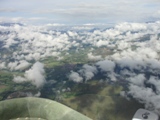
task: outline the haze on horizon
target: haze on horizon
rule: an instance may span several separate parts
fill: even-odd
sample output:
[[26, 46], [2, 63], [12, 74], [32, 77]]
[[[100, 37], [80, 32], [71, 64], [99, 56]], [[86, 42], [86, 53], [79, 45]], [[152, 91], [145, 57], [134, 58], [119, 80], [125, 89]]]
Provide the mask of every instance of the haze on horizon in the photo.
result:
[[143, 22], [154, 21], [159, 20], [160, 12], [160, 2], [157, 0], [136, 0], [132, 1], [122, 0], [113, 1], [105, 0], [87, 0], [83, 1], [77, 0], [66, 0], [68, 1], [60, 0], [56, 1], [50, 0], [45, 1], [41, 0], [22, 0], [24, 1], [18, 0], [1, 0], [0, 3], [0, 21], [3, 22], [20, 22], [36, 24], [56, 23], [65, 24], [107, 24], [111, 23], [128, 22]]

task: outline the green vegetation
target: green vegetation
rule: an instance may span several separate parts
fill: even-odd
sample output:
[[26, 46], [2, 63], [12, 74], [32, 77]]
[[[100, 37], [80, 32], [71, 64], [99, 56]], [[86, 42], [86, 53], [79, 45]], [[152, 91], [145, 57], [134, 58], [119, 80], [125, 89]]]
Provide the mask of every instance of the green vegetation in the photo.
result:
[[95, 48], [93, 51], [93, 52], [96, 56], [99, 55], [100, 55], [104, 58], [109, 55], [112, 55], [114, 53], [113, 50], [110, 49], [105, 47], [101, 47], [99, 48]]
[[62, 52], [60, 56], [63, 58], [59, 60], [58, 59], [57, 57], [48, 57], [40, 61], [43, 63], [44, 63], [46, 68], [53, 68], [59, 66], [63, 66], [65, 64], [84, 64], [88, 62], [88, 60], [87, 55], [90, 50], [90, 48], [86, 48], [86, 49], [76, 51], [75, 49], [74, 49], [67, 51]]
[[56, 57], [48, 57], [40, 61], [43, 63], [44, 63], [45, 67], [48, 68], [54, 68], [56, 66], [61, 66], [62, 64], [62, 62], [58, 61]]
[[[14, 82], [13, 79], [14, 75], [23, 75], [23, 73], [21, 72], [13, 72], [1, 70], [0, 73], [0, 100], [8, 99], [6, 98], [11, 95], [13, 98], [21, 96], [18, 92], [26, 92], [37, 93], [37, 88], [34, 86], [29, 82], [19, 83], [19, 84]], [[16, 94], [13, 94], [14, 93]]]
[[[135, 112], [138, 108], [142, 108], [144, 106], [133, 100], [131, 100], [129, 101], [124, 98], [120, 96], [120, 93], [123, 88], [122, 86], [116, 85], [102, 84], [94, 82], [93, 81], [93, 85], [89, 84], [84, 87], [86, 90], [86, 92], [82, 94], [71, 94], [71, 96], [63, 97], [62, 101], [61, 102], [66, 105], [82, 113], [95, 120], [128, 120], [132, 118]], [[83, 88], [76, 88], [79, 89], [80, 92]], [[67, 92], [66, 95], [69, 95]], [[127, 110], [127, 115], [126, 113]]]
[[13, 82], [11, 81], [13, 78], [13, 74], [11, 72], [5, 71], [0, 71], [0, 83], [7, 84], [11, 84]]
[[88, 62], [87, 56], [88, 50], [81, 50], [77, 51], [77, 52], [73, 50], [74, 51], [70, 51], [68, 55], [64, 56], [63, 62], [65, 63], [74, 64], [82, 64], [83, 62], [83, 64], [87, 62]]
[[[82, 113], [95, 120], [127, 120], [131, 119], [135, 111], [139, 108], [143, 107], [143, 105], [132, 99], [129, 101], [124, 98], [120, 96], [120, 92], [125, 89], [126, 83], [100, 83], [98, 80], [107, 78], [103, 74], [99, 73], [91, 80], [84, 83], [74, 83], [73, 81], [69, 81], [67, 75], [69, 75], [71, 70], [76, 71], [82, 68], [83, 65], [88, 63], [92, 64], [93, 61], [89, 61], [87, 54], [91, 52], [96, 56], [100, 54], [103, 58], [109, 55], [113, 54], [113, 50], [108, 49], [103, 47], [97, 48], [91, 51], [90, 47], [77, 51], [74, 49], [67, 51], [62, 52], [61, 55], [62, 59], [55, 57], [48, 57], [39, 61], [45, 64], [46, 79], [47, 83], [42, 87], [44, 88], [38, 89], [29, 82], [20, 83], [20, 84], [13, 82], [14, 75], [17, 76], [23, 76], [25, 71], [12, 71], [0, 70], [0, 100], [7, 99], [8, 96], [14, 97], [12, 98], [20, 97], [19, 92], [25, 93], [26, 92], [36, 93], [40, 90], [41, 94], [40, 97], [58, 101]], [[136, 49], [138, 46], [132, 46], [131, 49]]]

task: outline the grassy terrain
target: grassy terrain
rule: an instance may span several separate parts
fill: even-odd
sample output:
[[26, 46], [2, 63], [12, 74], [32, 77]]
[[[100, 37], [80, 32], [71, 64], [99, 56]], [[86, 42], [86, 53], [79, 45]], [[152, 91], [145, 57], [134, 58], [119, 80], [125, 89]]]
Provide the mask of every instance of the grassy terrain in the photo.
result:
[[110, 55], [114, 54], [113, 50], [108, 49], [110, 48], [103, 47], [99, 47], [101, 48], [95, 48], [93, 51], [94, 54], [96, 55], [100, 55], [104, 58], [109, 55]]
[[[144, 106], [133, 100], [128, 101], [124, 98], [120, 96], [120, 93], [125, 87], [115, 83], [113, 84], [100, 83], [98, 82], [100, 79], [104, 79], [107, 77], [100, 74], [94, 77], [95, 80], [88, 81], [87, 83], [74, 83], [73, 81], [69, 81], [67, 75], [70, 74], [70, 71], [77, 71], [82, 68], [84, 64], [90, 63], [87, 55], [91, 49], [87, 48], [78, 51], [70, 50], [66, 52], [62, 52], [60, 57], [64, 58], [58, 61], [58, 57], [48, 57], [41, 60], [40, 62], [44, 63], [46, 75], [46, 79], [48, 82], [41, 90], [41, 97], [47, 98], [49, 99], [56, 100], [86, 115], [94, 120], [130, 120], [133, 116], [135, 112], [138, 108], [142, 108]], [[32, 85], [28, 82], [19, 84], [12, 82], [14, 75], [19, 76], [23, 76], [24, 72], [16, 71], [12, 72], [8, 71], [0, 71], [0, 100], [6, 98], [10, 94], [18, 91], [27, 92], [35, 92], [39, 91]], [[104, 59], [108, 55], [113, 54], [113, 51], [103, 47], [101, 48], [96, 48], [91, 52], [95, 55], [101, 55]], [[71, 88], [71, 91], [61, 92], [65, 88]], [[134, 45], [132, 49], [137, 49]], [[53, 79], [57, 82], [52, 83]]]
[[64, 57], [63, 62], [72, 64], [76, 64], [83, 63], [83, 64], [87, 62], [87, 50], [81, 50], [77, 52], [74, 51], [70, 51], [70, 53]]
[[9, 84], [13, 81], [11, 81], [13, 78], [13, 74], [7, 71], [0, 71], [0, 83], [7, 84]]
[[59, 66], [61, 66], [65, 64], [84, 64], [88, 62], [87, 55], [87, 54], [90, 49], [91, 48], [85, 48], [87, 49], [76, 51], [75, 50], [75, 49], [67, 51], [62, 52], [60, 56], [61, 57], [63, 58], [60, 60], [58, 60], [58, 57], [48, 57], [42, 60], [41, 59], [42, 64], [43, 62], [46, 68], [53, 68]]
[[91, 93], [92, 90], [92, 93], [88, 94], [83, 94], [75, 96], [65, 97], [63, 97], [62, 102], [64, 104], [86, 115], [94, 120], [128, 120], [132, 118], [135, 112], [138, 108], [142, 108], [144, 106], [133, 100], [131, 100], [129, 101], [119, 95], [119, 94], [122, 89], [122, 87], [117, 85], [114, 86], [110, 85], [99, 85], [97, 84], [98, 89], [95, 90], [95, 87], [91, 87], [88, 89]]
[[56, 66], [61, 66], [62, 64], [59, 60], [58, 62], [56, 57], [48, 57], [44, 59], [39, 62], [45, 63], [44, 64], [46, 68], [54, 68]]
[[0, 73], [0, 100], [4, 100], [5, 99], [11, 94], [15, 92], [29, 92], [34, 93], [32, 92], [37, 92], [37, 88], [34, 86], [29, 82], [19, 83], [19, 84], [14, 82], [13, 79], [15, 74], [17, 77], [17, 75], [21, 75], [19, 76], [23, 75], [23, 72], [14, 71], [14, 72], [3, 70], [1, 70]]

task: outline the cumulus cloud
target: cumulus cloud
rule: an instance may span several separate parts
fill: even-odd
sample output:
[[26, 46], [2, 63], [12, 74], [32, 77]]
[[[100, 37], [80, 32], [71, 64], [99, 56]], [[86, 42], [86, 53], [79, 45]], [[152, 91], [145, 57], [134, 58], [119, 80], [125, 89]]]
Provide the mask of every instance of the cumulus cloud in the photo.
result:
[[[28, 25], [11, 24], [7, 25], [0, 25], [0, 41], [4, 44], [0, 44], [6, 51], [6, 46], [8, 55], [1, 54], [0, 69], [19, 70], [24, 70], [29, 67], [31, 62], [43, 59], [50, 56], [54, 57], [62, 61], [71, 49], [76, 51], [87, 48], [90, 53], [85, 54], [89, 61], [93, 65], [84, 65], [80, 70], [75, 72], [72, 70], [68, 78], [73, 81], [78, 83], [89, 80], [93, 78], [95, 74], [99, 73], [98, 69], [105, 74], [106, 79], [110, 78], [110, 80], [118, 82], [118, 80], [123, 80], [128, 86], [128, 91], [125, 91], [125, 93], [130, 95], [141, 102], [146, 104], [146, 106], [154, 105], [154, 109], [158, 109], [159, 92], [159, 88], [160, 58], [159, 54], [160, 52], [160, 39], [159, 35], [160, 31], [160, 21], [149, 23], [121, 23], [111, 28], [90, 30], [93, 28], [89, 25], [80, 27], [79, 25], [77, 30], [76, 27], [78, 26], [66, 27], [60, 25], [58, 30], [55, 29], [55, 25], [38, 26]], [[44, 71], [42, 63], [35, 63], [31, 69], [25, 71], [24, 76], [25, 77], [15, 76], [13, 80], [18, 83], [29, 81], [34, 85], [38, 87], [42, 86], [45, 82]], [[104, 51], [102, 54], [96, 55], [90, 50], [98, 51], [102, 48], [106, 48], [110, 53]], [[83, 30], [89, 26], [89, 29]], [[105, 54], [106, 58], [102, 58]], [[61, 57], [63, 54], [63, 58]]]
[[129, 94], [130, 94], [135, 98], [139, 100], [140, 102], [145, 103], [147, 104], [145, 105], [150, 105], [151, 101], [154, 96], [156, 96], [156, 95], [151, 88], [140, 87], [135, 85], [133, 85], [131, 84], [129, 88], [130, 89]]
[[10, 62], [8, 65], [8, 67], [11, 71], [15, 69], [15, 68], [18, 64], [18, 62], [16, 61], [14, 62]]
[[79, 73], [72, 71], [71, 72], [69, 76], [69, 79], [77, 83], [83, 82], [83, 78], [79, 75]]
[[135, 73], [131, 71], [126, 69], [122, 69], [119, 74], [122, 76], [128, 76], [132, 77], [136, 76], [136, 73]]
[[92, 54], [94, 53], [88, 53], [87, 55], [89, 60], [93, 61], [97, 61], [102, 59], [101, 55], [96, 55], [98, 56], [94, 55]]
[[15, 67], [15, 70], [23, 70], [27, 68], [31, 65], [30, 63], [24, 60], [20, 61], [19, 60], [19, 64]]
[[140, 86], [144, 86], [144, 82], [146, 79], [144, 75], [145, 74], [139, 74], [133, 77], [131, 77], [127, 80], [133, 84]]
[[19, 76], [14, 76], [14, 77], [13, 81], [17, 83], [20, 83], [28, 81], [26, 78]]
[[146, 30], [147, 28], [146, 24], [142, 23], [135, 23], [129, 24], [131, 23], [123, 22], [125, 23], [118, 24], [114, 27], [119, 31], [125, 31], [123, 32], [130, 31], [135, 31], [136, 32], [137, 31]]
[[102, 41], [104, 40], [99, 40], [96, 44], [97, 47], [105, 46], [109, 44], [109, 41], [104, 41], [106, 40]]
[[86, 81], [89, 80], [94, 77], [94, 73], [95, 74], [98, 72], [96, 67], [95, 66], [91, 66], [86, 64], [84, 65], [83, 65], [82, 69], [79, 71], [85, 78]]
[[[77, 32], [74, 28], [71, 32], [72, 27], [65, 27], [59, 31], [55, 30], [49, 26], [38, 26], [28, 25], [12, 24], [8, 26], [4, 25], [0, 25], [0, 30], [4, 36], [0, 36], [3, 43], [3, 47], [5, 47], [9, 49], [13, 49], [13, 46], [17, 46], [18, 50], [16, 55], [10, 56], [15, 59], [22, 60], [27, 59], [28, 61], [35, 60], [39, 60], [42, 58], [50, 56], [59, 56], [60, 52], [69, 50], [73, 48], [78, 49], [82, 48], [89, 44], [94, 47], [105, 47], [103, 46], [116, 50], [120, 51], [111, 56], [113, 59], [129, 58], [147, 59], [148, 58], [157, 59], [158, 57], [157, 51], [160, 51], [160, 45], [158, 39], [158, 35], [157, 37], [153, 37], [147, 41], [143, 42], [138, 42], [146, 35], [152, 35], [157, 34], [160, 30], [159, 25], [160, 27], [160, 22], [156, 21], [158, 22], [152, 23], [121, 23], [110, 29], [102, 30], [94, 30], [93, 32], [87, 31], [81, 31]], [[97, 61], [102, 59], [101, 55], [93, 55], [93, 53], [88, 53], [88, 59], [93, 61]], [[131, 49], [135, 45], [135, 50]], [[61, 31], [65, 28], [65, 32]]]
[[107, 72], [113, 72], [115, 67], [115, 63], [113, 61], [107, 60], [103, 60], [105, 61], [100, 61], [95, 64], [98, 65], [101, 70]]
[[25, 60], [20, 60], [22, 61], [9, 62], [7, 67], [12, 71], [15, 70], [24, 70], [28, 68], [31, 64], [32, 63], [30, 63]]
[[32, 68], [25, 72], [25, 77], [30, 80], [31, 80], [34, 85], [36, 85], [36, 87], [40, 87], [44, 85], [45, 81], [44, 72], [45, 74], [44, 67], [43, 69], [44, 65], [42, 63], [38, 62], [36, 62], [32, 67]]
[[160, 98], [160, 94], [155, 92], [152, 88], [149, 87], [139, 86], [131, 84], [129, 87], [129, 91], [128, 94], [131, 95], [132, 95], [132, 97], [136, 99], [141, 103], [145, 104], [145, 108], [153, 111], [157, 112], [157, 114], [159, 114], [159, 110], [160, 106], [159, 102]]
[[125, 58], [127, 59], [121, 59], [117, 61], [117, 64], [122, 68], [128, 67], [130, 70], [135, 70], [133, 69], [141, 70], [144, 66], [145, 68], [145, 62], [143, 60], [139, 60], [129, 59]]
[[156, 90], [156, 93], [159, 94], [160, 94], [160, 79], [156, 76], [151, 76], [149, 80], [148, 79], [148, 83], [149, 83], [155, 86]]
[[15, 76], [13, 80], [14, 82], [19, 83], [27, 81], [29, 81], [38, 88], [43, 86], [46, 82], [44, 74], [45, 74], [44, 67], [43, 69], [44, 65], [42, 63], [38, 62], [36, 62], [32, 67], [32, 68], [26, 71], [25, 72], [24, 77], [19, 76]]
[[143, 75], [145, 74], [138, 74], [133, 77], [129, 77], [127, 80], [129, 81], [129, 84], [128, 91], [122, 93], [124, 94], [121, 94], [125, 97], [129, 95], [129, 96], [133, 96], [132, 97], [145, 105], [146, 109], [152, 110], [158, 113], [159, 115], [160, 103], [159, 104], [160, 96], [160, 90], [159, 88], [160, 84], [160, 80], [158, 76], [152, 76], [152, 74], [149, 78], [145, 78], [147, 77]]
[[0, 65], [0, 69], [5, 69], [6, 67], [6, 63], [5, 62], [1, 62]]

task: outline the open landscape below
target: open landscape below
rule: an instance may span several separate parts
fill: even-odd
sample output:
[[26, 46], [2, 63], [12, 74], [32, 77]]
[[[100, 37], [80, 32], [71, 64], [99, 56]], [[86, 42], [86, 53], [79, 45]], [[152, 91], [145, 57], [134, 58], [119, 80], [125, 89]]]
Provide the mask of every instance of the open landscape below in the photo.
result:
[[[95, 120], [131, 120], [135, 112], [140, 108], [144, 108], [155, 112], [159, 110], [159, 101], [160, 91], [159, 87], [160, 83], [160, 26], [160, 22], [159, 21], [152, 23], [123, 23], [113, 26], [115, 27], [82, 26], [60, 26], [56, 28], [53, 26], [29, 26], [21, 24], [13, 23], [0, 24], [0, 100], [4, 100], [25, 97], [39, 97], [57, 101]], [[74, 29], [78, 27], [80, 29]], [[86, 27], [88, 29], [83, 30]]]

